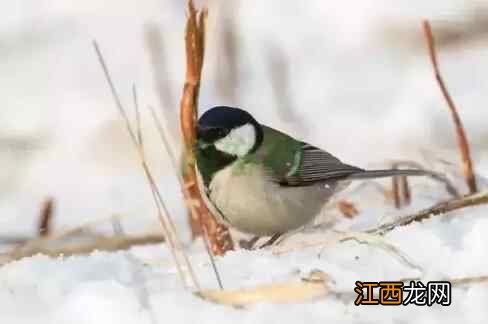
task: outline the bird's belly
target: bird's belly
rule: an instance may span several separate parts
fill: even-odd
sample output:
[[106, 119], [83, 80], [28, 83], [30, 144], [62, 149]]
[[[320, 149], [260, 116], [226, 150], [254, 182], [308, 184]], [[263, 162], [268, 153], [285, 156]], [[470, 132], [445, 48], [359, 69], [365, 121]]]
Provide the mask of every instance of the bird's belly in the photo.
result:
[[240, 231], [261, 236], [267, 236], [296, 229], [312, 221], [319, 212], [324, 204], [334, 191], [335, 185], [321, 185], [301, 187], [291, 187], [281, 186], [269, 180], [263, 169], [257, 165], [247, 164], [238, 166], [232, 165], [215, 175], [210, 184], [210, 199], [220, 212], [225, 220]]

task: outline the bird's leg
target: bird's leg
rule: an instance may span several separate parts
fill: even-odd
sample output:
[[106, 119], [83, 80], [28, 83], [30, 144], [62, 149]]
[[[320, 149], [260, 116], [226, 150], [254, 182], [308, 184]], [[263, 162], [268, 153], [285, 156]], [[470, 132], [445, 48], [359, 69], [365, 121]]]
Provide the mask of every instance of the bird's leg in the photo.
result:
[[259, 247], [260, 249], [273, 245], [282, 235], [282, 233], [276, 233], [267, 241]]
[[248, 240], [241, 240], [239, 241], [239, 245], [241, 248], [249, 250], [253, 250], [255, 245], [257, 242], [261, 237], [259, 236], [255, 236]]

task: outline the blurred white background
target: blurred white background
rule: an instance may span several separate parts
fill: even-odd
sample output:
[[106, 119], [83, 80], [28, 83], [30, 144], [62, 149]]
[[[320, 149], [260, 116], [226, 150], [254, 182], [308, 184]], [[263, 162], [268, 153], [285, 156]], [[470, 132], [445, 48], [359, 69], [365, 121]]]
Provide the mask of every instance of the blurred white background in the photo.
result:
[[[421, 30], [421, 19], [430, 18], [438, 45], [441, 69], [464, 122], [472, 147], [473, 159], [479, 171], [488, 171], [486, 151], [488, 144], [488, 59], [488, 3], [484, 1], [388, 1], [384, 0], [342, 1], [215, 1], [209, 1], [209, 32], [200, 103], [201, 110], [217, 105], [234, 105], [249, 110], [261, 121], [329, 150], [345, 161], [364, 167], [382, 166], [389, 159], [429, 160], [444, 159], [459, 164], [452, 123], [432, 72]], [[0, 2], [0, 189], [0, 229], [22, 233], [32, 231], [41, 201], [51, 195], [56, 201], [56, 226], [82, 223], [120, 213], [136, 216], [140, 227], [155, 223], [149, 192], [132, 147], [116, 109], [91, 44], [92, 39], [98, 40], [125, 106], [132, 109], [131, 86], [136, 83], [145, 117], [144, 131], [153, 169], [166, 188], [175, 188], [176, 180], [155, 133], [146, 107], [150, 105], [162, 110], [178, 137], [178, 106], [184, 74], [183, 32], [186, 2], [181, 0], [107, 1], [18, 0]], [[179, 191], [167, 189], [163, 192], [173, 211], [181, 210]], [[159, 48], [158, 57], [152, 57], [149, 48]]]

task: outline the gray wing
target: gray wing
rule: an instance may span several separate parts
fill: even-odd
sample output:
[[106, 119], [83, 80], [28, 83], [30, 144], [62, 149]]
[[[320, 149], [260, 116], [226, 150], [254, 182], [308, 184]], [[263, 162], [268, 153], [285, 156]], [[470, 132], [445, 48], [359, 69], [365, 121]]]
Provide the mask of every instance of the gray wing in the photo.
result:
[[314, 184], [318, 182], [322, 182], [330, 180], [339, 180], [356, 173], [364, 172], [363, 169], [342, 163], [339, 159], [327, 152], [318, 148], [303, 142], [301, 149], [301, 158], [298, 167], [280, 180], [280, 184], [290, 186], [305, 186]]

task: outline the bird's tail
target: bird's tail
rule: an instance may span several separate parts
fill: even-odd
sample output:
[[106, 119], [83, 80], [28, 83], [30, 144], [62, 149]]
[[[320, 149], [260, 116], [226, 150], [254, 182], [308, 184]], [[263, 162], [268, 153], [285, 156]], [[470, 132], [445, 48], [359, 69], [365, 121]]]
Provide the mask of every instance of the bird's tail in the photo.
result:
[[363, 179], [379, 178], [397, 176], [432, 176], [434, 172], [425, 170], [415, 169], [388, 169], [384, 170], [366, 170], [350, 174], [347, 177], [348, 180]]

